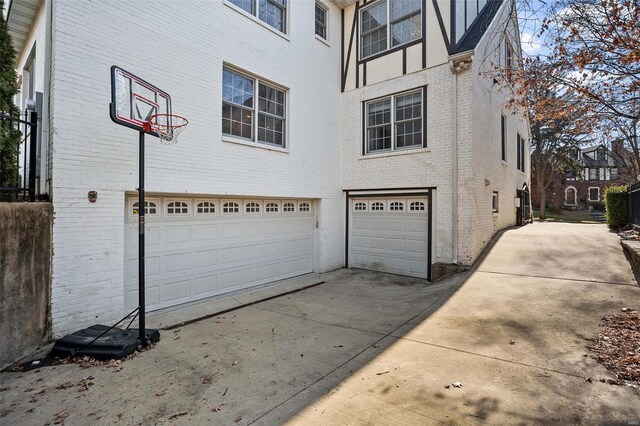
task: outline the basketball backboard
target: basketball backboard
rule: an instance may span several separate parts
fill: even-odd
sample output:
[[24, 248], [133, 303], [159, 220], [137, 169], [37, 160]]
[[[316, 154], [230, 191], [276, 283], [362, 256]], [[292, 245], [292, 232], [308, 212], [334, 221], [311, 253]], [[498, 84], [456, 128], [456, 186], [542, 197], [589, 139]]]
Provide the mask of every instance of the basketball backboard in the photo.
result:
[[[172, 113], [170, 96], [165, 92], [114, 64], [111, 68], [111, 94], [110, 117], [116, 123], [145, 133], [144, 125], [151, 116], [160, 114], [159, 120], [166, 119], [164, 115]], [[155, 132], [147, 131], [146, 133], [158, 136]]]

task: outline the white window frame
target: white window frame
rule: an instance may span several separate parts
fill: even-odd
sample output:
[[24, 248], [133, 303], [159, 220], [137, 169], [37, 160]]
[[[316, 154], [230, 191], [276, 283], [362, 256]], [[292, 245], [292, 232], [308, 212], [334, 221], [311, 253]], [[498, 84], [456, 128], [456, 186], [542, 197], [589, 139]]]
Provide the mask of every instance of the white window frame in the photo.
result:
[[[191, 200], [185, 199], [164, 199], [164, 213], [165, 217], [182, 217], [191, 216], [192, 208], [191, 204]], [[187, 213], [169, 213], [168, 211], [170, 203], [182, 203], [186, 204], [187, 208]], [[183, 209], [183, 205], [178, 208]]]
[[[299, 201], [297, 204], [297, 211], [300, 213], [310, 213], [312, 209], [312, 203], [309, 201]], [[309, 207], [307, 208], [309, 209], [302, 210], [303, 206]]]
[[283, 31], [273, 26], [260, 18], [259, 10], [260, 6], [260, 0], [253, 0], [252, 11], [249, 12], [234, 3], [230, 0], [224, 0], [224, 4], [236, 11], [246, 16], [270, 30], [279, 35], [285, 36], [288, 34], [289, 24], [289, 0], [285, 0], [285, 5], [283, 6], [271, 1], [265, 0], [275, 5], [280, 9], [284, 9], [283, 20]]
[[[270, 215], [275, 215], [280, 213], [281, 211], [281, 205], [280, 201], [272, 200], [267, 200], [263, 203], [264, 205], [264, 213]], [[270, 204], [275, 204], [276, 208], [276, 211], [269, 211], [268, 209]]]
[[497, 191], [493, 191], [492, 194], [492, 213], [498, 213], [499, 211], [499, 192]]
[[[314, 8], [314, 33], [317, 39], [328, 44], [329, 40], [329, 14], [330, 8], [323, 3], [317, 0], [316, 0]], [[316, 20], [315, 19], [315, 7], [318, 7], [324, 11], [324, 15], [325, 19], [324, 27], [325, 37], [323, 37], [317, 34], [315, 27]]]
[[[243, 210], [244, 206], [241, 200], [233, 199], [223, 199], [221, 200], [220, 201], [220, 213], [222, 216], [226, 216], [239, 215], [243, 213]], [[224, 212], [224, 205], [227, 203], [234, 203], [238, 205], [238, 211], [236, 212]]]
[[[242, 213], [244, 214], [251, 215], [255, 215], [262, 214], [263, 210], [262, 207], [262, 202], [259, 200], [244, 200], [242, 204]], [[248, 206], [252, 204], [251, 208], [253, 208], [257, 207], [258, 211], [247, 211]]]
[[[145, 206], [147, 203], [151, 203], [155, 204], [156, 213], [150, 213], [145, 210], [145, 216], [157, 217], [161, 217], [162, 206], [159, 199], [151, 198], [145, 198]], [[130, 218], [137, 218], [138, 214], [133, 212], [134, 206], [138, 202], [138, 198], [131, 198], [129, 203], [129, 207], [128, 212]]]
[[[588, 201], [593, 202], [599, 202], [600, 200], [600, 187], [589, 187], [588, 190]], [[593, 189], [597, 189], [598, 198], [596, 199], [592, 199], [591, 196], [591, 190]]]
[[[253, 108], [244, 107], [242, 108], [252, 111], [251, 132], [251, 138], [249, 139], [237, 135], [222, 133], [223, 141], [237, 142], [242, 144], [278, 150], [288, 151], [289, 146], [288, 141], [288, 120], [289, 112], [288, 108], [289, 104], [289, 89], [285, 87], [239, 69], [231, 65], [225, 63], [223, 66], [223, 75], [222, 86], [224, 86], [224, 70], [237, 74], [253, 81]], [[260, 84], [267, 86], [280, 91], [284, 92], [284, 105], [283, 107], [284, 117], [278, 117], [266, 112], [259, 111], [259, 88]], [[283, 121], [283, 145], [258, 140], [258, 117], [260, 113], [269, 117], [275, 117]], [[224, 95], [221, 93], [221, 120], [224, 120], [222, 107], [226, 103], [238, 107], [242, 107], [237, 104], [231, 103], [224, 100]]]
[[[393, 24], [408, 18], [413, 15], [408, 15], [395, 21], [391, 21], [391, 2], [395, 0], [379, 0], [366, 5], [366, 7], [361, 8], [358, 13], [358, 32], [357, 37], [359, 37], [359, 46], [360, 50], [359, 55], [360, 59], [362, 60], [384, 54], [388, 52], [399, 48], [407, 44], [415, 42], [421, 38], [419, 38], [402, 43], [395, 46], [391, 46], [392, 42], [392, 26]], [[387, 47], [385, 49], [367, 56], [364, 56], [363, 51], [363, 44], [362, 40], [363, 36], [362, 29], [362, 14], [368, 9], [374, 7], [379, 3], [385, 1], [386, 1], [386, 17]], [[422, 14], [424, 13], [423, 6], [424, 2], [420, 2], [420, 11], [413, 14], [420, 14], [420, 21], [422, 27]], [[421, 28], [421, 35], [424, 35], [425, 28]]]
[[[376, 200], [370, 202], [370, 211], [373, 212], [386, 212], [387, 210], [387, 206], [385, 201], [383, 200]], [[374, 205], [378, 204], [378, 203], [382, 205], [382, 209], [374, 209]]]
[[[355, 200], [353, 204], [353, 211], [357, 213], [369, 212], [368, 211], [368, 205], [367, 201], [363, 200]], [[364, 205], [364, 209], [358, 209], [359, 204], [360, 205]]]
[[[282, 203], [282, 213], [291, 214], [295, 213], [298, 211], [298, 207], [296, 202], [292, 200], [283, 200]], [[293, 210], [285, 210], [285, 208], [287, 204], [291, 204], [293, 206]]]
[[[363, 124], [365, 136], [365, 155], [372, 155], [391, 152], [418, 149], [424, 148], [424, 139], [426, 136], [424, 133], [425, 108], [424, 101], [425, 98], [424, 93], [425, 88], [419, 88], [393, 94], [379, 98], [373, 99], [365, 102], [365, 111]], [[415, 93], [420, 93], [421, 113], [420, 117], [421, 123], [422, 143], [418, 145], [408, 146], [398, 148], [396, 138], [396, 98], [408, 95]], [[391, 102], [390, 121], [391, 129], [391, 148], [369, 151], [369, 128], [368, 124], [369, 114], [369, 105], [375, 103], [387, 100], [389, 98]]]
[[[408, 207], [407, 212], [412, 213], [422, 213], [426, 212], [427, 206], [426, 207], [426, 202], [423, 200], [407, 200]], [[419, 203], [421, 208], [417, 209], [413, 209], [412, 207], [416, 204], [417, 204]]]
[[[218, 215], [220, 212], [221, 206], [219, 200], [209, 199], [196, 199], [194, 203], [194, 207], [193, 211], [195, 216], [201, 216], [208, 217]], [[204, 212], [200, 213], [198, 211], [198, 206], [202, 203], [209, 203], [213, 205], [214, 209], [213, 213], [209, 212], [209, 213]]]
[[[577, 189], [573, 186], [568, 186], [565, 190], [565, 203], [563, 204], [571, 206], [577, 205]], [[573, 202], [569, 202], [568, 193], [569, 190], [572, 190], [574, 195], [573, 200]]]
[[[407, 205], [406, 200], [402, 200], [392, 199], [387, 202], [387, 208], [388, 212], [396, 214], [401, 214], [406, 212], [408, 210], [406, 209]], [[398, 205], [402, 208], [398, 209], [392, 207], [396, 207], [396, 205]]]

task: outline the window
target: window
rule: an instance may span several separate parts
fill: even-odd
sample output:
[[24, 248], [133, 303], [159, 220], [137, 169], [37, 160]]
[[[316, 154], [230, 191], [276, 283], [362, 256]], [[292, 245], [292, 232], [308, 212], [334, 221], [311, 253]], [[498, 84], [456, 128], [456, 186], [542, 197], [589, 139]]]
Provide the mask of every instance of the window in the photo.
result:
[[327, 33], [327, 27], [328, 11], [327, 7], [317, 1], [315, 4], [315, 34], [324, 40], [328, 40]]
[[214, 203], [210, 202], [201, 202], [197, 204], [197, 208], [196, 212], [199, 214], [212, 214], [216, 212], [215, 205]]
[[368, 153], [422, 147], [423, 143], [422, 125], [423, 115], [422, 99], [423, 91], [419, 90], [410, 93], [398, 95], [366, 103], [366, 149]]
[[169, 215], [184, 214], [188, 214], [188, 207], [187, 203], [183, 202], [179, 202], [175, 201], [177, 202], [171, 202], [167, 204], [167, 214]]
[[498, 212], [499, 194], [499, 193], [494, 191], [492, 194], [492, 211], [493, 213], [497, 213]]
[[404, 203], [402, 202], [391, 202], [389, 205], [389, 210], [392, 211], [403, 211], [404, 209]]
[[566, 188], [565, 193], [565, 204], [570, 205], [575, 205], [576, 203], [576, 198], [577, 194], [575, 188], [571, 186], [571, 187]]
[[308, 203], [300, 203], [299, 206], [299, 211], [302, 212], [309, 212], [310, 210], [310, 204]]
[[[222, 130], [224, 135], [228, 135], [251, 141], [256, 141], [285, 147], [285, 91], [255, 79], [224, 67], [223, 74]], [[255, 117], [257, 117], [257, 125], [255, 125]]]
[[[145, 215], [148, 214], [153, 215], [157, 214], [157, 207], [156, 203], [148, 201], [145, 201]], [[132, 214], [134, 215], [138, 215], [139, 202], [134, 202], [132, 206]]]
[[273, 202], [268, 202], [265, 207], [265, 211], [268, 213], [276, 213], [279, 211], [279, 207], [277, 203]]
[[[421, 0], [382, 0], [362, 9], [360, 13], [361, 24], [360, 28], [361, 46], [361, 58], [366, 58], [389, 49], [422, 38], [421, 9]], [[387, 43], [390, 38], [391, 46]]]
[[410, 211], [425, 211], [425, 203], [420, 201], [410, 202]]
[[601, 148], [596, 151], [596, 160], [601, 161], [605, 161], [607, 158], [607, 152], [603, 149]]
[[513, 48], [510, 41], [505, 37], [505, 65], [507, 69], [507, 71], [511, 70], [511, 68], [513, 64], [514, 53]]
[[371, 205], [371, 211], [384, 211], [384, 203], [382, 202], [373, 202]]
[[366, 211], [367, 209], [367, 204], [364, 202], [356, 202], [354, 206], [354, 210], [357, 211]]
[[238, 203], [232, 202], [227, 202], [223, 204], [223, 213], [238, 213], [239, 211], [239, 207]]
[[600, 199], [599, 194], [600, 188], [598, 187], [590, 187], [589, 190], [589, 201], [599, 201]]
[[283, 205], [283, 211], [286, 212], [295, 212], [295, 205], [292, 203], [288, 202]]
[[524, 172], [525, 170], [525, 141], [523, 137], [519, 134], [517, 134], [517, 169]]
[[501, 115], [501, 158], [503, 161], [507, 161], [507, 126], [506, 117], [503, 115]]
[[610, 180], [614, 180], [618, 179], [618, 172], [617, 168], [611, 168], [610, 171]]
[[258, 203], [254, 202], [250, 202], [245, 204], [245, 212], [250, 213], [256, 213], [260, 212], [260, 206]]
[[599, 168], [590, 168], [588, 169], [589, 173], [589, 180], [600, 180], [600, 177]]
[[286, 31], [286, 0], [227, 0], [231, 3], [248, 13], [257, 17], [262, 21], [279, 31], [285, 33]]

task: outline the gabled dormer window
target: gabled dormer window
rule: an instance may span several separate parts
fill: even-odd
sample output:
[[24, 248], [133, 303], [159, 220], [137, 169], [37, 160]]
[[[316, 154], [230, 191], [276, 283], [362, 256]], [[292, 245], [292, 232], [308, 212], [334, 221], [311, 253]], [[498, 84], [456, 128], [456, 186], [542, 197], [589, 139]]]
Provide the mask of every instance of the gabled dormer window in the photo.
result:
[[360, 18], [361, 58], [366, 58], [418, 39], [422, 37], [421, 0], [380, 0], [360, 10]]
[[600, 148], [596, 150], [596, 160], [601, 161], [605, 161], [606, 159], [606, 153], [605, 149], [601, 148]]

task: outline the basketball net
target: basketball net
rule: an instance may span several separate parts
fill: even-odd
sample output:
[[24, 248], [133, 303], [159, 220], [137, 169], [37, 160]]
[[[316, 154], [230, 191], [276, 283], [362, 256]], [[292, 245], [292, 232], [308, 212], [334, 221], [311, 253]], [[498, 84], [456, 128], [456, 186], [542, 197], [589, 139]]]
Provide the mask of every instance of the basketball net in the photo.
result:
[[187, 119], [181, 116], [172, 114], [156, 114], [149, 117], [149, 120], [145, 123], [144, 127], [146, 131], [156, 133], [159, 139], [160, 143], [168, 145], [176, 144], [180, 133], [185, 129], [188, 123]]

